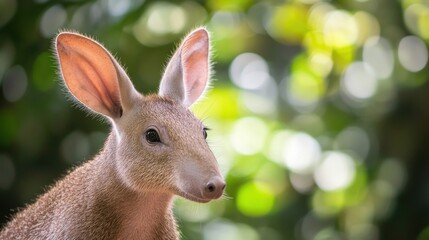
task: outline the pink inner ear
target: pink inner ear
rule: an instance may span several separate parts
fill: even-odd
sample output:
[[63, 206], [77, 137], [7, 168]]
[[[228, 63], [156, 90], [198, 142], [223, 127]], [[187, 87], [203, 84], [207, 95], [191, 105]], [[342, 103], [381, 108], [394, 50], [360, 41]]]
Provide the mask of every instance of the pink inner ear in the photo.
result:
[[100, 45], [89, 39], [79, 35], [69, 33], [65, 33], [58, 36], [57, 41], [57, 51], [60, 62], [60, 66], [63, 77], [66, 84], [71, 93], [82, 103], [94, 111], [112, 117], [117, 116], [120, 111], [120, 105], [117, 75], [115, 68], [110, 57], [104, 48]]
[[184, 101], [185, 106], [189, 106], [193, 104], [203, 93], [207, 85], [209, 76], [209, 41], [207, 32], [203, 29], [199, 29], [191, 34], [185, 41], [182, 48], [183, 79], [185, 87], [186, 92], [185, 103]]

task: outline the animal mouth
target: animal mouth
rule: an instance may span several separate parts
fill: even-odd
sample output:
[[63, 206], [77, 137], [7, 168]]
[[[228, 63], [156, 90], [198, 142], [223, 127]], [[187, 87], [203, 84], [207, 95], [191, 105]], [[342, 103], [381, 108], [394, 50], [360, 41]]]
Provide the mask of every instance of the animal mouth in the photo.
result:
[[200, 203], [206, 203], [211, 201], [212, 200], [214, 199], [210, 198], [206, 198], [198, 197], [192, 194], [186, 192], [179, 189], [175, 189], [175, 191], [173, 192], [177, 193], [175, 194], [191, 201], [192, 201]]

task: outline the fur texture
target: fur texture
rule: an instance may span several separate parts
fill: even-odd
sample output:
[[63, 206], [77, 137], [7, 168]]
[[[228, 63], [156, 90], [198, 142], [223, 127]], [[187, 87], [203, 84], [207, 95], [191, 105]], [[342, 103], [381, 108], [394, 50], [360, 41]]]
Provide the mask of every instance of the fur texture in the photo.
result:
[[[162, 96], [156, 95], [144, 96], [137, 92], [123, 69], [108, 51], [99, 43], [85, 36], [70, 32], [59, 33], [55, 42], [61, 74], [67, 88], [78, 101], [87, 108], [109, 119], [112, 124], [112, 130], [103, 148], [97, 156], [69, 173], [66, 177], [58, 182], [47, 192], [13, 218], [0, 233], [0, 239], [178, 239], [179, 236], [172, 211], [172, 203], [175, 194], [193, 201], [207, 202], [222, 196], [225, 185], [216, 161], [205, 140], [204, 126], [188, 109], [203, 93], [209, 81], [208, 35], [205, 29], [199, 28], [187, 36], [175, 56], [186, 55], [179, 61], [172, 59], [171, 64], [177, 67], [167, 68], [162, 83]], [[194, 69], [195, 66], [207, 66], [206, 70]], [[187, 67], [185, 62], [190, 62], [192, 67]], [[153, 138], [154, 130], [159, 138]], [[148, 138], [148, 132], [152, 132], [152, 138]]]

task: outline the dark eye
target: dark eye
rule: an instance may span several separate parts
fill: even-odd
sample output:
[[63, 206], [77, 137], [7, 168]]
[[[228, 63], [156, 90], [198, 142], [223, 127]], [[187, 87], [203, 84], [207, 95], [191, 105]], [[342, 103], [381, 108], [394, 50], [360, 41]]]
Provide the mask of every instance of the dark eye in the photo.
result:
[[145, 136], [146, 139], [148, 143], [157, 143], [161, 142], [158, 132], [154, 129], [150, 129], [146, 131]]
[[205, 127], [203, 129], [203, 135], [206, 140], [207, 138], [207, 134], [208, 136], [207, 131], [211, 130], [209, 128]]

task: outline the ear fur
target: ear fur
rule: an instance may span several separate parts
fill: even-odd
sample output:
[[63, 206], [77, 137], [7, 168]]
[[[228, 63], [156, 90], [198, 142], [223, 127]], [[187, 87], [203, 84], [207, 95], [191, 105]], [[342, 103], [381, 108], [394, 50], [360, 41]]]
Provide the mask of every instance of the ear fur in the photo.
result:
[[204, 93], [209, 85], [210, 71], [210, 49], [209, 34], [205, 28], [197, 28], [185, 37], [181, 44], [174, 54], [166, 68], [166, 69], [160, 84], [159, 95], [164, 97], [168, 97], [182, 104], [186, 107], [190, 107], [193, 103], [197, 102]]
[[72, 32], [60, 32], [55, 39], [54, 44], [56, 55], [59, 65], [59, 69], [63, 80], [69, 91], [78, 101], [91, 110], [113, 119], [121, 117], [124, 112], [131, 108], [136, 99], [141, 96], [135, 89], [124, 70], [111, 54], [99, 43], [88, 37]]

